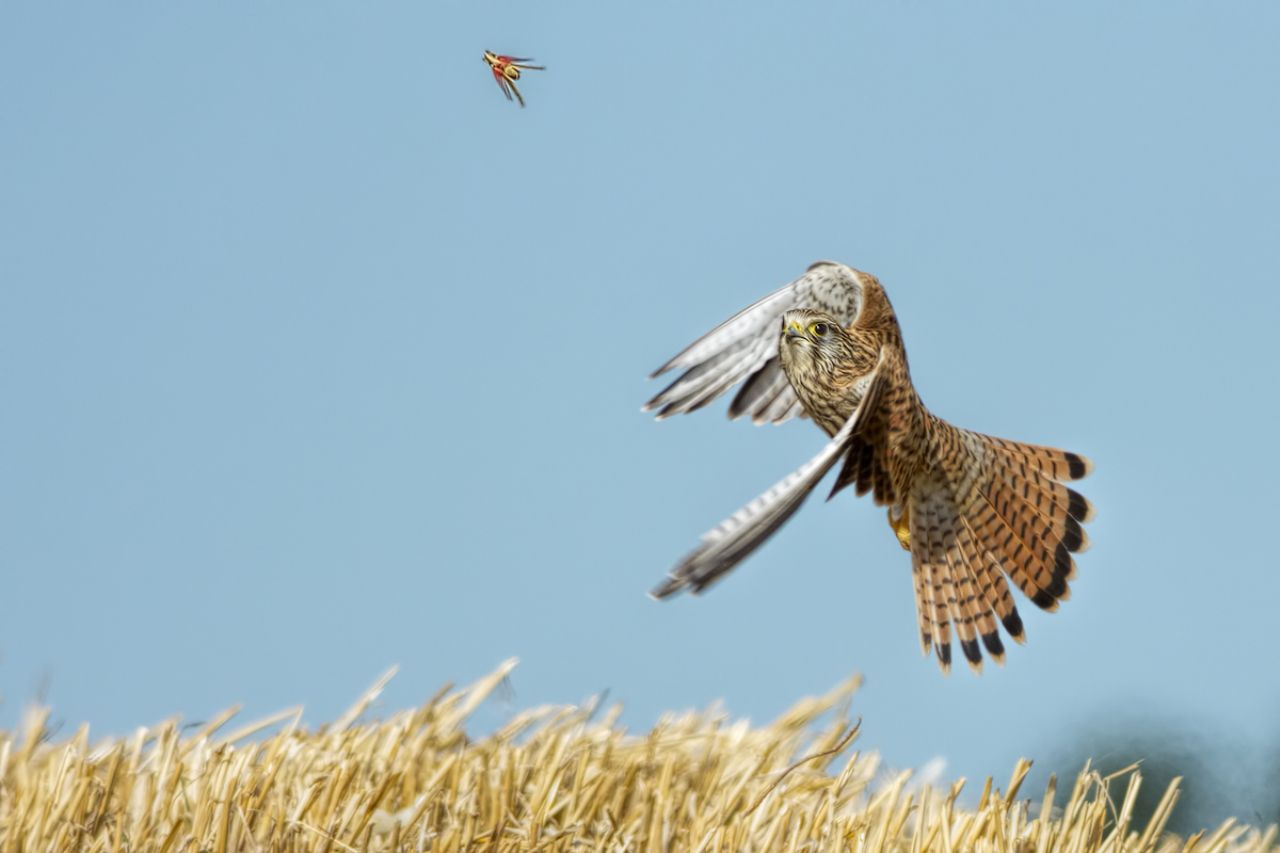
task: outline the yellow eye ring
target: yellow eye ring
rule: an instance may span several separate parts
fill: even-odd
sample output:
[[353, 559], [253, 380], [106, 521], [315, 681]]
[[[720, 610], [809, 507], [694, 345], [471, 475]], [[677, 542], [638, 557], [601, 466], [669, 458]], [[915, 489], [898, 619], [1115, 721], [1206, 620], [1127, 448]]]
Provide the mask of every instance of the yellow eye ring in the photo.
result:
[[821, 322], [810, 324], [809, 329], [810, 333], [817, 337], [822, 337], [826, 335], [829, 330], [828, 324]]

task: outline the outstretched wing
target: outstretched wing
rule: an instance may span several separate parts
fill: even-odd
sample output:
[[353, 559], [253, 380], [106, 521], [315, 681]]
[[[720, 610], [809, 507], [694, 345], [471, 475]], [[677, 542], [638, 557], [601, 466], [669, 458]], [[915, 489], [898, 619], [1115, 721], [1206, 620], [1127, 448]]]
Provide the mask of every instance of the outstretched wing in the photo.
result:
[[834, 316], [846, 327], [854, 321], [861, 303], [862, 287], [856, 271], [842, 264], [822, 260], [810, 266], [804, 275], [746, 308], [693, 342], [652, 374], [650, 379], [676, 368], [684, 371], [679, 377], [644, 406], [644, 411], [657, 410], [657, 419], [694, 411], [714, 400], [740, 382], [747, 380], [730, 405], [730, 418], [749, 414], [755, 423], [770, 421], [779, 423], [805, 413], [784, 374], [777, 354], [781, 315], [795, 307], [817, 308]]
[[696, 594], [747, 557], [794, 514], [823, 477], [848, 450], [861, 426], [878, 407], [886, 381], [885, 351], [882, 351], [877, 366], [867, 379], [862, 401], [844, 425], [817, 455], [703, 536], [701, 544], [670, 571], [669, 578], [651, 592], [652, 597], [662, 599], [688, 587]]

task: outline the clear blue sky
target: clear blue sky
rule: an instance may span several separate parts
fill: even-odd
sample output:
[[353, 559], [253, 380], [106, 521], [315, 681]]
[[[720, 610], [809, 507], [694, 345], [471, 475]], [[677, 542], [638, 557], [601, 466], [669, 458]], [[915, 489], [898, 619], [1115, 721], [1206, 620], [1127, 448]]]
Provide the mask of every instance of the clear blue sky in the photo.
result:
[[[446, 680], [471, 680], [516, 654], [515, 705], [575, 701], [608, 687], [640, 728], [663, 710], [724, 701], [758, 721], [861, 670], [864, 743], [902, 767], [945, 755], [954, 774], [1006, 776], [1016, 755], [1045, 756], [1085, 721], [1115, 712], [1176, 718], [1258, 744], [1273, 743], [1280, 704], [1276, 643], [1280, 566], [1274, 551], [1280, 243], [1280, 8], [1272, 3], [819, 3], [296, 3], [76, 4], [11, 2], [0, 7], [0, 725], [9, 725], [46, 678], [57, 716], [115, 733], [179, 712], [196, 719], [241, 700], [250, 715], [304, 702], [313, 722], [331, 717], [392, 662], [403, 666], [382, 707], [416, 705]], [[713, 411], [656, 424], [638, 408], [659, 387], [644, 376], [689, 339], [823, 257], [878, 273], [901, 315], [916, 382], [931, 409], [965, 427], [1081, 451], [1098, 466], [1082, 488], [1099, 509], [1071, 602], [1051, 617], [1024, 605], [1029, 644], [977, 679], [962, 668], [946, 679], [918, 652], [908, 560], [869, 500], [814, 501], [764, 549], [705, 597], [658, 604], [644, 594], [704, 530], [817, 450], [824, 439], [809, 422], [760, 429]], [[536, 57], [550, 68], [523, 81], [527, 110], [504, 101], [480, 58], [484, 48]]]

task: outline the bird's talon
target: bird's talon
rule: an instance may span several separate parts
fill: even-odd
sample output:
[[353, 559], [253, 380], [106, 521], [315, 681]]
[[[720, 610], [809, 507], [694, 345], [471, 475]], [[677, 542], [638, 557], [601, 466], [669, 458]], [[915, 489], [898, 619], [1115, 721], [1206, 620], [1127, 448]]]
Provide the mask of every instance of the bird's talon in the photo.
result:
[[894, 519], [894, 507], [890, 507], [888, 514], [889, 523], [895, 534], [901, 546], [905, 550], [910, 551], [909, 510], [904, 507], [899, 518]]

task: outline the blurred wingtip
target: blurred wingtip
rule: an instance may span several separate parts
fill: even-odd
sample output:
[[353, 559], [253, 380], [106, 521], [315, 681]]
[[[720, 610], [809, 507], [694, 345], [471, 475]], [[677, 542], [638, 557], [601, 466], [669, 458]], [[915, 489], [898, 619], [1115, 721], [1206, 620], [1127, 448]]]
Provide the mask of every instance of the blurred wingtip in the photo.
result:
[[681, 353], [669, 359], [648, 375], [648, 379], [652, 380], [670, 371], [675, 368], [684, 354], [684, 350]]
[[685, 584], [684, 580], [670, 576], [657, 586], [648, 592], [648, 596], [655, 601], [659, 601], [664, 600], [670, 597], [680, 590]]

